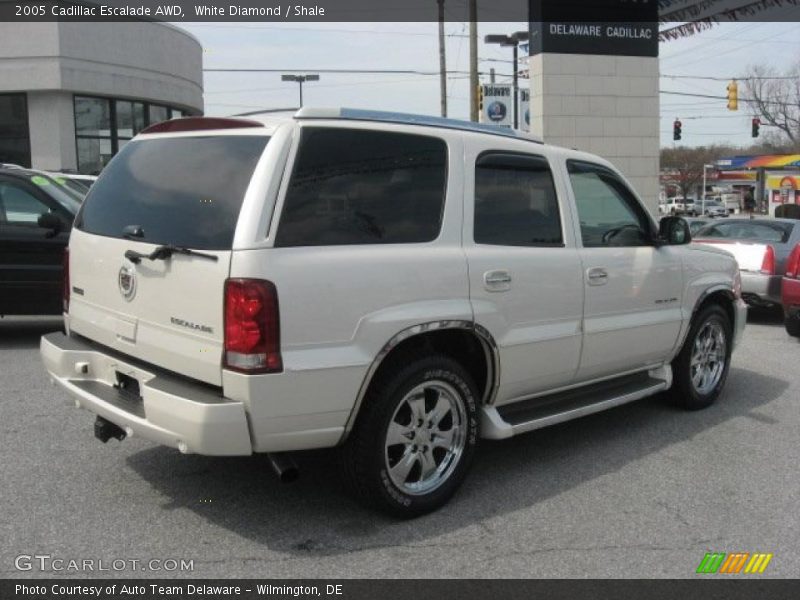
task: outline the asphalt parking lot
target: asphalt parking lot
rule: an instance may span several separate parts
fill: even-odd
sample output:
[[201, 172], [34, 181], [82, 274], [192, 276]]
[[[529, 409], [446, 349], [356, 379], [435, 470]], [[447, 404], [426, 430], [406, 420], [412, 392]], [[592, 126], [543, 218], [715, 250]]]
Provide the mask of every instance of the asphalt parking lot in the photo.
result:
[[[0, 577], [87, 576], [93, 573], [20, 571], [14, 567], [17, 555], [43, 554], [67, 560], [192, 559], [194, 570], [173, 576], [202, 577], [691, 577], [706, 552], [769, 552], [775, 555], [763, 576], [796, 577], [800, 570], [800, 409], [799, 342], [787, 336], [778, 317], [761, 313], [752, 315], [743, 342], [735, 354], [726, 392], [718, 405], [693, 414], [672, 408], [663, 397], [653, 398], [503, 442], [482, 443], [476, 465], [462, 490], [445, 509], [414, 521], [398, 521], [364, 510], [345, 495], [328, 452], [300, 454], [301, 480], [288, 486], [278, 483], [263, 459], [225, 459], [183, 455], [138, 438], [103, 445], [92, 437], [93, 416], [69, 405], [65, 396], [49, 384], [38, 357], [38, 337], [61, 326], [57, 319], [0, 319], [0, 539]], [[129, 577], [160, 577], [167, 573], [126, 569], [117, 574]]]

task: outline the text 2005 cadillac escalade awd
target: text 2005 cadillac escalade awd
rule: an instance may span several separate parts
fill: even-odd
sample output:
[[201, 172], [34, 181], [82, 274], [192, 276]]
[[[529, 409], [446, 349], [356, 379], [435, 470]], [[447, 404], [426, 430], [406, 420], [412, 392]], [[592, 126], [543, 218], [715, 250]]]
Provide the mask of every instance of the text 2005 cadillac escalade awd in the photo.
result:
[[40, 350], [50, 377], [96, 417], [95, 434], [102, 439], [135, 435], [190, 453], [233, 456], [267, 452], [279, 472], [291, 464], [287, 451], [338, 446], [345, 475], [358, 497], [399, 516], [419, 514], [442, 506], [462, 482], [482, 438], [502, 439], [669, 390], [676, 402], [690, 409], [706, 408], [720, 396], [745, 319], [736, 262], [726, 251], [692, 245], [685, 221], [667, 216], [658, 227], [626, 181], [608, 162], [589, 154], [545, 145], [509, 131], [455, 121], [367, 111], [304, 109], [292, 116], [263, 121], [188, 117], [153, 126], [125, 146], [97, 180], [76, 218], [66, 258], [64, 309], [66, 332], [44, 336]]

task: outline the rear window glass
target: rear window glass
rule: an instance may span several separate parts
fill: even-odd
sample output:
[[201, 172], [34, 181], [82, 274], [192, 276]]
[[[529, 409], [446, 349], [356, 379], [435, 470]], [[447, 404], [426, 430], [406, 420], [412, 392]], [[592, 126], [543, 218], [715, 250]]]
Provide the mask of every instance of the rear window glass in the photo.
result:
[[439, 236], [445, 194], [447, 151], [444, 141], [434, 137], [379, 131], [331, 128], [311, 128], [304, 131], [284, 205], [276, 237], [276, 246], [305, 246], [428, 242]]
[[736, 240], [751, 240], [765, 242], [783, 243], [787, 242], [791, 234], [793, 225], [789, 223], [777, 222], [760, 222], [754, 220], [745, 222], [737, 221], [709, 225], [699, 230], [696, 234], [696, 238], [718, 238]]
[[76, 226], [85, 232], [112, 237], [123, 238], [123, 229], [129, 226], [139, 226], [144, 233], [142, 241], [160, 244], [171, 244], [199, 249], [218, 250], [230, 249], [241, 205], [255, 166], [269, 139], [261, 136], [198, 136], [129, 142], [109, 164], [91, 189], [76, 220]]

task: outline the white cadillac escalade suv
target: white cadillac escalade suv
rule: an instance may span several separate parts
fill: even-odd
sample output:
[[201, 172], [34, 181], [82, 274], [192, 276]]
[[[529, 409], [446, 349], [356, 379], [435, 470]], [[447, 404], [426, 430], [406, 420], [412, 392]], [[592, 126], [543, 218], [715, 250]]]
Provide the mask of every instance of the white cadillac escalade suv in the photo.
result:
[[624, 178], [606, 161], [589, 154], [545, 145], [507, 130], [456, 121], [367, 111], [304, 109], [292, 116], [259, 120], [184, 118], [152, 126], [124, 147], [96, 181], [76, 219], [65, 261], [65, 332], [43, 336], [40, 354], [53, 381], [96, 417], [95, 434], [103, 441], [135, 435], [190, 453], [214, 455], [268, 454], [278, 474], [294, 474], [290, 451], [338, 446], [345, 475], [358, 498], [393, 514], [413, 516], [442, 506], [461, 484], [482, 438], [502, 439], [666, 391], [686, 409], [705, 408], [719, 397], [746, 318], [736, 262], [726, 251], [692, 245], [685, 221], [667, 216], [658, 227]]

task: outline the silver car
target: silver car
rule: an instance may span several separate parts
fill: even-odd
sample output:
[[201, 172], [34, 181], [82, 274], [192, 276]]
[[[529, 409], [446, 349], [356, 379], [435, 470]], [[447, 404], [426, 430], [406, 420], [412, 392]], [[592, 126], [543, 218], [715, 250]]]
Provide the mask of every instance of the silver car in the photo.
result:
[[761, 219], [729, 219], [722, 222], [713, 222], [700, 229], [693, 237], [693, 243], [711, 244], [729, 251], [735, 256], [740, 267], [742, 286], [742, 296], [747, 303], [753, 306], [781, 306], [781, 282], [786, 266], [786, 260], [793, 247], [800, 242], [800, 220], [767, 218]]
[[699, 213], [701, 213], [706, 216], [714, 218], [719, 217], [728, 217], [729, 215], [728, 209], [720, 202], [712, 200], [706, 200], [704, 204], [696, 204], [696, 207], [700, 209]]

